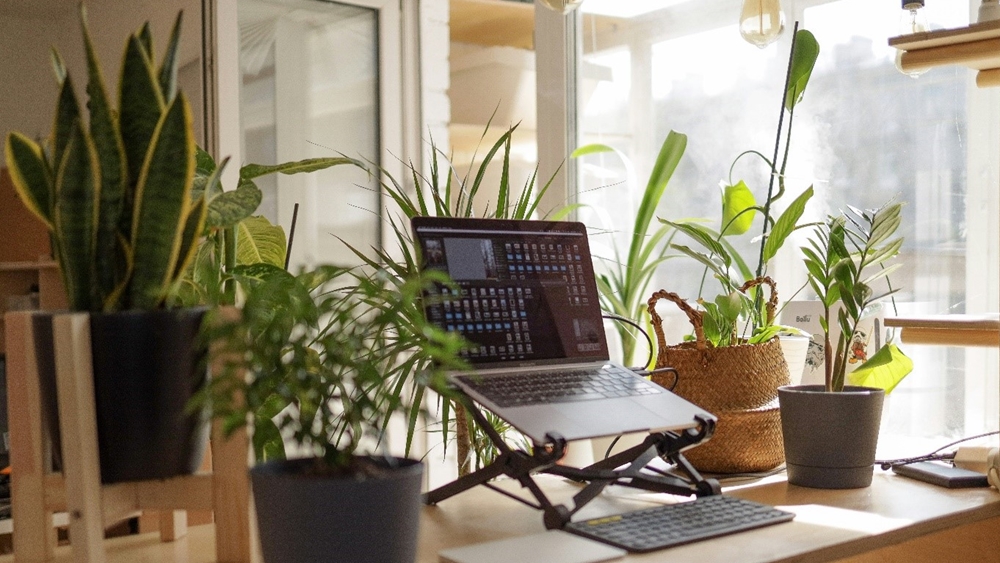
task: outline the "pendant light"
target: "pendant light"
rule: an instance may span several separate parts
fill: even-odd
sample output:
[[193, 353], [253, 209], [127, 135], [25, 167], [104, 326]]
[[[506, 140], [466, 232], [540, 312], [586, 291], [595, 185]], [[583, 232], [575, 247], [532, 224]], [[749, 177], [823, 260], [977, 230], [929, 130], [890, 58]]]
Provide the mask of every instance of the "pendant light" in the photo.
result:
[[784, 19], [779, 0], [744, 0], [739, 25], [740, 33], [744, 40], [762, 49], [777, 40], [784, 28]]

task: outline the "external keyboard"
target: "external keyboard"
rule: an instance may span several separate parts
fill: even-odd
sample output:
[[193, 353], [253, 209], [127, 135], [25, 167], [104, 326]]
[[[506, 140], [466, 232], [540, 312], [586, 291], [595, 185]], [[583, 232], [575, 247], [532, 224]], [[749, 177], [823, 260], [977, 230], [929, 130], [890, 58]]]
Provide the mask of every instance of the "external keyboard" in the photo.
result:
[[645, 380], [627, 369], [614, 366], [604, 366], [596, 369], [566, 370], [486, 376], [468, 375], [458, 377], [461, 381], [479, 393], [502, 407], [507, 407], [641, 395], [661, 393], [662, 388]]
[[567, 531], [634, 552], [647, 552], [789, 521], [794, 518], [794, 514], [765, 505], [733, 497], [714, 495], [687, 502], [659, 506], [618, 515], [570, 523], [565, 527]]

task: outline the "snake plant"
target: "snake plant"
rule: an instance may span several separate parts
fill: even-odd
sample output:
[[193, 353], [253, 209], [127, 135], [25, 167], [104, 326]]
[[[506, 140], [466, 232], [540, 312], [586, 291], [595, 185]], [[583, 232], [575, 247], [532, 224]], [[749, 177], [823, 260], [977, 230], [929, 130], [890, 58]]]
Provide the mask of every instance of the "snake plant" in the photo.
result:
[[60, 87], [51, 137], [39, 143], [20, 133], [11, 133], [6, 140], [5, 154], [15, 188], [23, 203], [50, 229], [53, 253], [60, 266], [71, 309], [93, 312], [160, 308], [178, 276], [184, 271], [203, 229], [207, 209], [203, 197], [191, 197], [196, 162], [191, 110], [184, 94], [177, 90], [177, 56], [182, 16], [178, 14], [166, 52], [158, 67], [153, 61], [153, 45], [148, 23], [126, 39], [115, 108], [87, 28], [85, 11], [80, 12], [87, 71], [87, 116], [74, 90], [74, 80], [57, 51], [53, 50], [53, 64]]

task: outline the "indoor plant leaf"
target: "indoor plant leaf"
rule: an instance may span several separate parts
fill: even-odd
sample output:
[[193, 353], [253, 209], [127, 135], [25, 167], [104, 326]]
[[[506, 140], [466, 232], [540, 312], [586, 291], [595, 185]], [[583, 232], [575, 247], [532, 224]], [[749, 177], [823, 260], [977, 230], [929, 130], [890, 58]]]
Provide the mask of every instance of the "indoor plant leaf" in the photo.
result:
[[183, 94], [178, 95], [158, 124], [140, 175], [135, 195], [135, 214], [133, 218], [132, 237], [134, 256], [134, 270], [129, 292], [131, 306], [141, 308], [155, 308], [164, 298], [171, 281], [179, 251], [183, 222], [190, 203], [190, 194], [195, 166], [191, 111]]
[[722, 201], [723, 214], [722, 218], [723, 236], [741, 235], [747, 232], [752, 225], [756, 210], [756, 201], [751, 191], [742, 180], [735, 185], [728, 185], [723, 188]]
[[895, 388], [901, 380], [913, 370], [913, 362], [894, 344], [890, 343], [882, 346], [879, 350], [860, 366], [850, 373], [848, 377], [852, 385], [880, 388], [884, 390], [887, 395]]
[[237, 265], [248, 265], [262, 263], [284, 268], [287, 247], [287, 243], [284, 231], [280, 226], [273, 225], [264, 217], [257, 216], [247, 218], [239, 223], [237, 227]]
[[319, 171], [336, 165], [351, 164], [363, 169], [368, 169], [360, 161], [346, 157], [319, 157], [272, 165], [246, 164], [240, 170], [240, 176], [241, 182], [274, 173], [289, 175]]
[[226, 191], [210, 199], [206, 224], [210, 228], [228, 228], [251, 216], [258, 208], [262, 199], [262, 193], [253, 181], [244, 179], [235, 190]]
[[5, 148], [5, 155], [14, 188], [25, 207], [51, 229], [53, 226], [52, 222], [53, 180], [41, 147], [20, 133], [12, 132], [8, 136]]
[[820, 50], [819, 44], [812, 33], [807, 30], [801, 29], [796, 33], [794, 51], [792, 55], [792, 62], [790, 78], [785, 97], [785, 107], [790, 111], [802, 99]]
[[93, 273], [100, 186], [99, 160], [91, 139], [86, 133], [82, 121], [78, 119], [72, 128], [56, 176], [55, 189], [57, 196], [53, 210], [53, 223], [55, 227], [55, 237], [60, 240], [61, 266], [70, 306], [75, 310], [87, 311], [100, 304], [94, 300]]
[[[129, 175], [133, 183], [139, 179], [147, 152], [162, 113], [166, 107], [153, 66], [138, 37], [132, 36], [127, 45], [120, 75], [119, 125], [125, 151]], [[126, 201], [126, 210], [129, 202]]]
[[775, 223], [767, 237], [764, 247], [763, 259], [765, 263], [775, 256], [789, 235], [794, 231], [799, 220], [804, 212], [806, 204], [813, 195], [814, 191], [812, 186], [811, 186], [797, 197], [779, 217]]

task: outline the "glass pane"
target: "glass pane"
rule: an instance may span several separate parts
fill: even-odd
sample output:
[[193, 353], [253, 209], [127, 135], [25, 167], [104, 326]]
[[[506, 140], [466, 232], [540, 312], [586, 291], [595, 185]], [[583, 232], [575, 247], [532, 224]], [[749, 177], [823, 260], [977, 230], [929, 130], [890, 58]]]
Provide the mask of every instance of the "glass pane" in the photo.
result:
[[[817, 193], [807, 208], [807, 220], [820, 220], [848, 205], [869, 209], [894, 198], [905, 203], [900, 234], [905, 237], [900, 269], [893, 276], [899, 314], [980, 313], [996, 307], [994, 298], [967, 301], [967, 295], [987, 294], [985, 279], [996, 278], [995, 216], [973, 221], [986, 201], [968, 199], [996, 192], [998, 159], [996, 128], [981, 125], [997, 121], [997, 112], [983, 104], [966, 68], [938, 67], [915, 80], [897, 72], [887, 38], [896, 34], [898, 5], [852, 0], [822, 2], [782, 2], [789, 22], [797, 19], [816, 36], [822, 50], [804, 98], [796, 111], [785, 179], [788, 192], [779, 202], [779, 210], [811, 184]], [[592, 245], [611, 260], [628, 252], [634, 216], [659, 147], [671, 129], [688, 134], [688, 147], [655, 214], [668, 219], [705, 218], [707, 226], [720, 227], [721, 185], [744, 179], [759, 203], [765, 201], [771, 174], [760, 157], [744, 156], [730, 172], [730, 165], [742, 151], [755, 150], [772, 159], [790, 38], [789, 28], [778, 43], [761, 50], [742, 41], [736, 25], [738, 2], [679, 2], [629, 18], [611, 3], [601, 4], [604, 16], [623, 16], [617, 20], [586, 19], [583, 40], [584, 64], [605, 69], [593, 84], [584, 80], [579, 123], [584, 143], [602, 142], [621, 150], [635, 168], [635, 178], [629, 182], [621, 159], [611, 152], [586, 157], [581, 167], [580, 217], [595, 229]], [[883, 433], [901, 436], [963, 435], [998, 425], [996, 400], [978, 401], [975, 397], [997, 397], [996, 351], [904, 345], [917, 367], [889, 399]], [[693, 259], [675, 256], [659, 267], [647, 294], [660, 287], [676, 291], [691, 302], [701, 294], [711, 300], [719, 285]], [[792, 236], [767, 271], [778, 280], [782, 299], [811, 299], [798, 249], [805, 244], [807, 229]], [[943, 28], [967, 25], [970, 5], [962, 2], [938, 6], [931, 20]], [[729, 238], [752, 268], [757, 265], [759, 215], [748, 235]], [[675, 343], [691, 329], [682, 317], [669, 319], [668, 336]], [[991, 243], [968, 245], [971, 236]], [[977, 175], [968, 173], [976, 162]]]
[[[241, 112], [245, 162], [269, 164], [342, 154], [378, 164], [379, 146], [378, 36], [377, 10], [330, 2], [306, 0], [240, 0], [239, 5], [242, 73]], [[348, 165], [327, 170], [290, 176], [274, 175], [255, 180], [264, 193], [261, 214], [289, 229], [295, 203], [300, 205], [294, 236], [290, 269], [321, 263], [355, 264], [357, 260], [343, 242], [362, 249], [379, 244], [378, 189], [363, 171]]]

